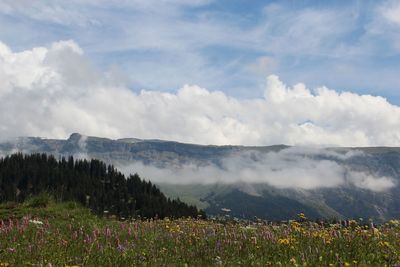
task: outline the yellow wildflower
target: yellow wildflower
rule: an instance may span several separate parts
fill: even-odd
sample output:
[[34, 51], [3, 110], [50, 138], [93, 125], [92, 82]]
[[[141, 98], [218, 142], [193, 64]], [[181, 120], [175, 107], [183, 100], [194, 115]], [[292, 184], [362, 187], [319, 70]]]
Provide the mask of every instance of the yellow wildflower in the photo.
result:
[[284, 239], [279, 239], [278, 242], [279, 244], [288, 245], [290, 244], [290, 240], [286, 238]]
[[308, 219], [307, 218], [304, 213], [299, 213], [298, 216], [300, 219], [304, 220]]

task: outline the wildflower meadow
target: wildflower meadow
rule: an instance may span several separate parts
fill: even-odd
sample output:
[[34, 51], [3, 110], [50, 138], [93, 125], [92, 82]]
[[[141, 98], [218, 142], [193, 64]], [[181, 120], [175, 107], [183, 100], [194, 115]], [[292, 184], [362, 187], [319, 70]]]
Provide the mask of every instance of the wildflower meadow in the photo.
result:
[[51, 203], [45, 207], [30, 207], [24, 204], [3, 204], [0, 208], [0, 266], [222, 266], [399, 266], [400, 248], [400, 221], [394, 220], [378, 226], [370, 222], [364, 224], [354, 220], [329, 224], [308, 221], [304, 213], [294, 220], [284, 223], [273, 223], [260, 220], [249, 222], [222, 221], [197, 219], [129, 220], [122, 221], [114, 218], [100, 218], [93, 215], [86, 209], [73, 202], [68, 203]]

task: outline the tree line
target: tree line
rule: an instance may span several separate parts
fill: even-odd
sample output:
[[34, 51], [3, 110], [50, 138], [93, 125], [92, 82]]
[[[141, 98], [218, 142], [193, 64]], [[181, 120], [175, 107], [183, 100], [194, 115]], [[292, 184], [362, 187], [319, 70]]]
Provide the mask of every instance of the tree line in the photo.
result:
[[156, 186], [149, 181], [144, 181], [136, 174], [126, 177], [113, 166], [96, 159], [87, 160], [83, 159], [76, 160], [71, 156], [67, 158], [63, 157], [58, 160], [53, 155], [41, 154], [26, 155], [20, 153], [0, 158], [0, 202], [9, 201], [22, 202], [29, 197], [45, 192], [49, 193], [60, 201], [76, 201], [86, 206], [98, 214], [111, 214], [121, 217], [161, 218], [168, 217], [176, 218], [181, 217], [196, 217], [200, 215], [205, 217], [205, 213], [194, 206], [190, 206], [178, 199], [167, 198]]

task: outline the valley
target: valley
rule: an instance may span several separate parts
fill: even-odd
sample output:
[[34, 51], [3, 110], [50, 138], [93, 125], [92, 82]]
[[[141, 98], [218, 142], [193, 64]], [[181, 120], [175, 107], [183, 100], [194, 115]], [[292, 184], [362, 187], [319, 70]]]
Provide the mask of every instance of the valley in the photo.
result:
[[[72, 155], [76, 158], [96, 158], [114, 166], [126, 175], [137, 173], [145, 179], [157, 184], [167, 196], [179, 198], [202, 209], [212, 216], [228, 216], [247, 219], [255, 217], [270, 220], [288, 220], [301, 211], [311, 218], [370, 218], [380, 222], [400, 216], [400, 148], [382, 147], [352, 148], [292, 147], [281, 145], [257, 147], [235, 146], [212, 146], [188, 144], [158, 140], [144, 140], [129, 138], [116, 140], [73, 134], [68, 139], [62, 140], [22, 137], [0, 143], [0, 151], [4, 155], [16, 152], [29, 153], [45, 153], [60, 157]], [[222, 211], [229, 208], [229, 213]]]

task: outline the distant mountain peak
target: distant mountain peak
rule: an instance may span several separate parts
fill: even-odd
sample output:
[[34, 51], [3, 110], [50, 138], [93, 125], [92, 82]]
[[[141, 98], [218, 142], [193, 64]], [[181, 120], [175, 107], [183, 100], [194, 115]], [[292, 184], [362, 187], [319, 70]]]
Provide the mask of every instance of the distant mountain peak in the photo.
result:
[[68, 141], [78, 141], [84, 136], [79, 133], [72, 133], [68, 139]]

